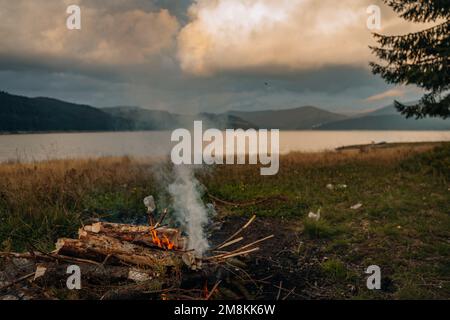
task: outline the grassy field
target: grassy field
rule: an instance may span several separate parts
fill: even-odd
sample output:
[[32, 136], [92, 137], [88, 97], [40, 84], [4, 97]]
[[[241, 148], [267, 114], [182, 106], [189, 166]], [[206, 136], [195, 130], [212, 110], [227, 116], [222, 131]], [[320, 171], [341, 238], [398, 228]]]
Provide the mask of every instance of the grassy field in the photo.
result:
[[[271, 264], [268, 268], [287, 289], [296, 286], [298, 295], [290, 298], [392, 298], [397, 299], [450, 298], [450, 144], [418, 144], [389, 146], [373, 150], [312, 154], [295, 153], [281, 157], [280, 174], [272, 177], [261, 177], [257, 166], [222, 166], [197, 173], [198, 178], [205, 186], [205, 202], [214, 202], [218, 213], [217, 220], [228, 221], [231, 226], [235, 226], [235, 222], [254, 213], [261, 218], [261, 234], [275, 230], [278, 240], [271, 243], [262, 254]], [[0, 250], [24, 251], [36, 247], [42, 250], [51, 250], [56, 239], [61, 236], [74, 236], [79, 226], [93, 217], [99, 217], [115, 221], [130, 221], [142, 218], [145, 211], [141, 200], [151, 193], [168, 201], [159, 175], [162, 170], [168, 170], [168, 166], [125, 158], [105, 158], [96, 160], [64, 160], [29, 164], [11, 163], [0, 165]], [[373, 264], [380, 265], [383, 273], [383, 290], [375, 292], [365, 289], [365, 268]], [[321, 220], [316, 222], [308, 218], [308, 212], [320, 210], [322, 214]], [[357, 204], [363, 205], [358, 209], [350, 209]], [[259, 271], [254, 277], [264, 275]]]

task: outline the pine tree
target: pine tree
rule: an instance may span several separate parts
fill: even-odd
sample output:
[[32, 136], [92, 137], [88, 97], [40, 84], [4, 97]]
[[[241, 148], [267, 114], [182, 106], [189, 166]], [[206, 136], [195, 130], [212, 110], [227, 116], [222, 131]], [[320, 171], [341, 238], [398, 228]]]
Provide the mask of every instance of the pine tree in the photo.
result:
[[373, 74], [378, 74], [389, 83], [409, 85], [414, 84], [428, 91], [416, 105], [406, 106], [395, 100], [395, 107], [406, 117], [422, 118], [429, 116], [446, 118], [450, 117], [450, 30], [450, 0], [382, 0], [405, 20], [413, 22], [434, 22], [435, 26], [421, 31], [399, 36], [386, 36], [378, 34], [373, 34], [380, 47], [370, 47], [375, 55], [387, 63], [383, 65], [372, 62], [371, 66]]

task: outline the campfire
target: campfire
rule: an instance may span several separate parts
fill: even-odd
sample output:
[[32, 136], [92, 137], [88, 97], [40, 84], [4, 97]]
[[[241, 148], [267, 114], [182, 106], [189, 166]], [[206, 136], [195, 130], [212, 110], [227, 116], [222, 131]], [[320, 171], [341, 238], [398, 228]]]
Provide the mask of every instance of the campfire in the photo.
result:
[[[170, 228], [162, 223], [169, 210], [165, 210], [158, 222], [154, 223], [153, 210], [149, 210], [149, 225], [140, 225], [122, 224], [99, 221], [79, 228], [78, 239], [64, 238], [58, 239], [55, 250], [49, 253], [33, 250], [27, 253], [0, 252], [0, 261], [6, 260], [24, 265], [18, 269], [29, 271], [26, 275], [18, 271], [14, 273], [15, 278], [0, 286], [0, 296], [11, 291], [34, 289], [32, 298], [48, 298], [49, 288], [57, 287], [63, 290], [67, 273], [67, 266], [76, 265], [80, 267], [84, 286], [92, 286], [101, 291], [101, 296], [94, 296], [101, 299], [142, 298], [151, 294], [151, 298], [162, 299], [210, 299], [219, 288], [221, 281], [213, 275], [224, 265], [240, 256], [246, 256], [260, 250], [259, 244], [274, 237], [270, 236], [239, 246], [244, 240], [244, 231], [256, 220], [255, 216], [224, 241], [199, 257], [194, 248], [188, 248], [189, 240], [178, 228]], [[199, 288], [180, 295], [181, 285], [186, 278], [197, 279], [191, 282]], [[214, 286], [208, 288], [208, 282], [216, 278]]]
[[173, 250], [175, 247], [175, 243], [171, 241], [170, 240], [164, 233], [162, 240], [158, 235], [158, 231], [155, 229], [153, 229], [149, 232], [151, 232], [153, 243], [159, 247], [160, 248], [168, 250]]

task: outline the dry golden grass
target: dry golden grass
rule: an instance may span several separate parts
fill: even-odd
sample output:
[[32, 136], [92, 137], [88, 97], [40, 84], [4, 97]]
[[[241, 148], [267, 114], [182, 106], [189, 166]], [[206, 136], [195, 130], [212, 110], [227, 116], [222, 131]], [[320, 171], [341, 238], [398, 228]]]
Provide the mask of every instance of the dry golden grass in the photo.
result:
[[[12, 246], [21, 249], [26, 241], [39, 242], [44, 238], [45, 246], [51, 246], [55, 238], [62, 234], [75, 232], [84, 217], [82, 213], [88, 209], [87, 215], [96, 214], [90, 208], [102, 210], [114, 205], [115, 198], [125, 201], [133, 196], [140, 197], [131, 189], [150, 183], [151, 173], [145, 164], [136, 162], [125, 158], [105, 158], [89, 160], [66, 160], [30, 163], [0, 164], [0, 248], [5, 241], [4, 247]], [[112, 195], [110, 199], [102, 198], [103, 195]]]
[[431, 150], [437, 146], [442, 145], [441, 143], [421, 143], [419, 144], [399, 144], [387, 145], [386, 147], [362, 149], [357, 148], [336, 152], [326, 152], [308, 153], [294, 152], [282, 157], [283, 164], [295, 164], [315, 166], [320, 165], [331, 165], [341, 164], [347, 162], [370, 162], [375, 161], [387, 164], [391, 164], [405, 159], [416, 154], [423, 153]]
[[[78, 204], [86, 195], [97, 191], [108, 192], [114, 192], [119, 185], [138, 186], [147, 185], [152, 179], [151, 161], [143, 159], [138, 160], [125, 157], [111, 158], [58, 160], [30, 163], [8, 163], [0, 165], [0, 199], [3, 204], [2, 207], [14, 212], [20, 211], [22, 215], [29, 215], [42, 213], [41, 208], [54, 206], [63, 209], [81, 209]], [[391, 164], [402, 160], [415, 154], [428, 151], [436, 145], [403, 145], [393, 148], [383, 148], [362, 152], [353, 150], [338, 152], [312, 153], [292, 153], [281, 157], [281, 166], [289, 168], [293, 166], [311, 167], [318, 166], [332, 166], [349, 162], [373, 162]], [[232, 167], [238, 172], [249, 170], [247, 166], [236, 166]]]
[[85, 193], [98, 188], [105, 189], [113, 189], [118, 185], [135, 183], [141, 173], [142, 168], [136, 165], [128, 158], [103, 158], [94, 160], [66, 160], [32, 163], [5, 164], [0, 166], [0, 194], [2, 199], [12, 207], [22, 207], [26, 202], [27, 206], [25, 213], [41, 206], [45, 203], [64, 206], [70, 203], [76, 203]]

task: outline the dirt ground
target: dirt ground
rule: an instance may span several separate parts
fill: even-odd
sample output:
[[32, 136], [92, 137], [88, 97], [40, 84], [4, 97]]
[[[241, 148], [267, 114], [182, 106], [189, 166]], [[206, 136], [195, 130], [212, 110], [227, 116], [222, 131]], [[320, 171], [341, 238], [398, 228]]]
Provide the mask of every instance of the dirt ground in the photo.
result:
[[[299, 235], [300, 226], [292, 221], [285, 221], [273, 218], [259, 218], [243, 233], [245, 243], [249, 243], [273, 234], [275, 237], [261, 244], [259, 251], [246, 258], [240, 258], [245, 264], [244, 271], [235, 270], [236, 278], [240, 280], [246, 289], [246, 298], [270, 300], [277, 299], [310, 299], [320, 297], [320, 292], [314, 292], [314, 284], [319, 276], [314, 267], [318, 262], [313, 252], [307, 255], [300, 256], [295, 252], [296, 248], [302, 245]], [[213, 243], [217, 244], [221, 242], [247, 222], [248, 218], [240, 217], [226, 217], [220, 224], [219, 228], [214, 233]]]

